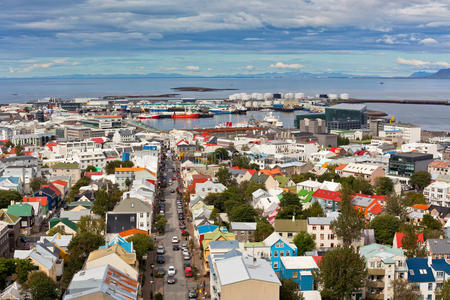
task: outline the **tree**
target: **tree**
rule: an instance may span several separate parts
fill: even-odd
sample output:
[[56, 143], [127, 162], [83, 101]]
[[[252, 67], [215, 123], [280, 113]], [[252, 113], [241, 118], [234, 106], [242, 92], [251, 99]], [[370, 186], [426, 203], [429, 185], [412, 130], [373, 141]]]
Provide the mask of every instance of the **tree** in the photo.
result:
[[425, 248], [423, 245], [419, 245], [418, 240], [418, 234], [415, 229], [413, 225], [405, 224], [401, 227], [403, 227], [402, 234], [403, 232], [403, 237], [401, 243], [402, 243], [402, 247], [405, 251], [405, 255], [409, 258], [416, 257], [422, 257], [426, 256], [426, 253]]
[[256, 213], [253, 207], [247, 204], [241, 204], [241, 205], [233, 207], [229, 213], [230, 221], [237, 222], [254, 222]]
[[371, 222], [369, 227], [374, 229], [375, 237], [377, 243], [392, 245], [393, 239], [396, 232], [398, 232], [401, 222], [397, 217], [390, 215], [381, 215], [375, 217]]
[[375, 182], [375, 190], [377, 195], [389, 195], [393, 193], [394, 191], [394, 184], [391, 178], [387, 177], [378, 177]]
[[325, 217], [325, 214], [319, 202], [315, 201], [316, 202], [313, 202], [309, 208], [303, 211], [303, 214], [305, 218], [312, 217]]
[[440, 289], [438, 290], [436, 290], [436, 294], [437, 298], [436, 299], [444, 300], [446, 299], [450, 299], [450, 279], [444, 281]]
[[103, 235], [103, 234], [105, 230], [105, 220], [102, 218], [95, 217], [91, 215], [87, 215], [81, 217], [78, 223], [78, 231], [79, 233], [90, 232], [99, 235]]
[[14, 144], [10, 141], [9, 140], [4, 144], [6, 145], [4, 145], [6, 149], [8, 149], [14, 147]]
[[95, 200], [93, 206], [93, 212], [98, 215], [103, 216], [101, 217], [105, 216], [107, 209], [108, 195], [106, 191], [107, 190], [101, 189], [95, 193]]
[[30, 186], [33, 192], [37, 192], [41, 187], [41, 185], [45, 184], [47, 182], [40, 177], [35, 177], [31, 180], [30, 185]]
[[279, 298], [281, 300], [302, 300], [304, 299], [302, 295], [299, 291], [299, 288], [297, 283], [291, 279], [283, 279], [282, 278], [281, 283]]
[[291, 193], [284, 193], [280, 202], [280, 206], [281, 208], [286, 207], [290, 205], [293, 205], [300, 206], [300, 210], [301, 210], [301, 206], [300, 199], [297, 194]]
[[312, 179], [313, 180], [317, 178], [318, 177], [314, 174], [309, 172], [306, 173], [296, 174], [293, 175], [291, 179], [295, 182], [293, 183], [297, 183]]
[[27, 281], [29, 273], [34, 270], [38, 269], [39, 268], [30, 261], [31, 260], [25, 259], [14, 259], [15, 265], [15, 272], [17, 277], [17, 281], [21, 284], [23, 284]]
[[348, 185], [353, 192], [354, 193], [360, 193], [370, 195], [374, 194], [373, 193], [373, 188], [371, 184], [360, 176], [354, 177], [355, 176], [351, 176], [347, 177], [343, 177], [339, 179], [339, 182], [344, 185], [344, 184]]
[[90, 165], [86, 167], [85, 172], [96, 172], [97, 170], [95, 166], [91, 165]]
[[350, 140], [348, 138], [340, 136], [341, 135], [338, 135], [337, 140], [338, 147], [339, 146], [344, 145], [348, 145], [350, 144]]
[[331, 223], [331, 226], [336, 235], [343, 240], [344, 246], [350, 246], [354, 240], [358, 239], [361, 235], [362, 229], [364, 229], [364, 219], [362, 215], [352, 206], [351, 199], [351, 192], [347, 186], [343, 184], [343, 188], [341, 190], [341, 205], [340, 203], [341, 212], [336, 220]]
[[30, 274], [25, 286], [28, 291], [31, 295], [33, 300], [51, 300], [58, 299], [58, 294], [57, 287], [54, 281], [43, 272], [39, 270], [38, 272], [34, 272]]
[[386, 199], [386, 204], [384, 210], [386, 214], [389, 214], [395, 216], [399, 216], [400, 220], [404, 221], [405, 220], [407, 215], [406, 204], [404, 198], [401, 197], [396, 195], [391, 196]]
[[435, 230], [441, 230], [442, 228], [442, 224], [432, 216], [429, 214], [424, 214], [423, 218], [420, 224], [422, 226], [428, 229]]
[[127, 239], [128, 242], [133, 242], [133, 247], [136, 251], [136, 255], [139, 261], [142, 261], [143, 256], [148, 254], [147, 253], [151, 250], [152, 250], [154, 246], [153, 241], [148, 235], [142, 233], [138, 233]]
[[15, 268], [15, 264], [13, 260], [5, 258], [6, 257], [0, 257], [0, 288], [2, 291], [5, 287], [6, 283], [6, 278], [12, 274], [14, 273]]
[[227, 150], [223, 148], [219, 148], [214, 151], [213, 155], [218, 158], [222, 161], [223, 160], [227, 160], [229, 159], [229, 155]]
[[231, 185], [236, 183], [234, 179], [232, 178], [232, 174], [229, 172], [227, 168], [223, 167], [217, 171], [215, 175], [220, 183], [227, 187], [231, 186]]
[[405, 196], [404, 201], [405, 205], [410, 206], [417, 204], [427, 204], [427, 201], [423, 193], [413, 192], [408, 192]]
[[393, 298], [396, 300], [415, 300], [420, 298], [420, 294], [419, 291], [415, 290], [411, 284], [406, 280], [400, 279], [395, 279], [392, 283], [393, 286], [394, 296]]
[[155, 226], [157, 230], [160, 234], [163, 234], [165, 230], [165, 226], [167, 222], [167, 219], [162, 214], [158, 214], [157, 217], [157, 221], [155, 222]]
[[83, 176], [72, 186], [67, 200], [70, 202], [74, 200], [75, 194], [76, 196], [79, 192], [79, 190], [82, 186], [86, 186], [90, 184], [91, 182], [91, 178], [89, 177]]
[[134, 164], [133, 162], [128, 160], [126, 161], [115, 160], [107, 163], [106, 167], [105, 165], [105, 170], [107, 174], [113, 174], [115, 173], [115, 169], [121, 167], [127, 167], [129, 168], [134, 166]]
[[303, 256], [305, 252], [313, 250], [315, 246], [315, 243], [313, 237], [308, 233], [304, 231], [302, 231], [295, 235], [293, 242], [297, 247], [297, 255], [299, 256]]
[[323, 287], [322, 295], [332, 299], [349, 299], [353, 290], [358, 289], [364, 286], [364, 280], [367, 274], [365, 259], [362, 257], [350, 247], [345, 247], [326, 252], [319, 264], [319, 271], [315, 275], [319, 284]]
[[66, 234], [65, 230], [63, 226], [56, 226], [52, 228], [51, 228], [47, 233], [48, 236], [52, 236], [58, 233], [64, 235]]
[[8, 190], [0, 190], [0, 209], [2, 208], [6, 208], [10, 205], [11, 201], [19, 202], [23, 199], [22, 198], [21, 194], [16, 191]]
[[423, 191], [423, 189], [431, 183], [431, 174], [426, 171], [419, 171], [413, 173], [410, 178], [410, 184], [415, 188], [421, 191]]
[[258, 241], [262, 241], [268, 237], [269, 235], [273, 233], [274, 229], [270, 223], [264, 218], [260, 218], [257, 222], [255, 234], [255, 240]]
[[243, 197], [243, 201], [246, 202], [250, 202], [252, 199], [252, 193], [259, 189], [261, 189], [266, 190], [265, 185], [260, 183], [249, 181], [242, 181], [238, 186], [238, 193], [242, 195]]
[[299, 218], [303, 217], [301, 209], [301, 206], [295, 205], [290, 205], [285, 207], [280, 210], [279, 211], [276, 217], [276, 219], [292, 219], [293, 216], [295, 216], [298, 218]]
[[126, 178], [125, 183], [125, 184], [127, 187], [129, 189], [132, 183], [132, 181], [128, 178]]
[[16, 145], [14, 149], [15, 149], [15, 152], [16, 156], [23, 156], [24, 154], [24, 147], [21, 145]]
[[232, 165], [235, 166], [240, 167], [238, 168], [249, 169], [250, 167], [250, 160], [247, 156], [243, 155], [234, 155], [232, 159]]

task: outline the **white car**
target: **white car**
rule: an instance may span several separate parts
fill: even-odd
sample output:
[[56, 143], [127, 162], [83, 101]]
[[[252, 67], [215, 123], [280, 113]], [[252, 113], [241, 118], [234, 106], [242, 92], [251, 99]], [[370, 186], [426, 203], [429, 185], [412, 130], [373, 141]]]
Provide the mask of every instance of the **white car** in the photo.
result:
[[177, 236], [173, 236], [172, 241], [172, 243], [179, 243], [179, 238]]
[[184, 256], [189, 256], [190, 255], [188, 250], [187, 249], [183, 249], [182, 254]]
[[168, 271], [168, 276], [175, 275], [176, 271], [175, 267], [173, 266], [169, 266]]

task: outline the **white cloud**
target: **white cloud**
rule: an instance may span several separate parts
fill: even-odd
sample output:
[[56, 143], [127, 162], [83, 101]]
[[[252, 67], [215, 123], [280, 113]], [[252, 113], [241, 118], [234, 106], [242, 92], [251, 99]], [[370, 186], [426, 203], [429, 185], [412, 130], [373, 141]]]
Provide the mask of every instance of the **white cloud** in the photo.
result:
[[426, 38], [421, 40], [420, 39], [419, 44], [427, 45], [431, 45], [438, 44], [438, 43], [435, 39], [431, 38]]
[[426, 61], [415, 59], [409, 59], [397, 58], [397, 63], [404, 65], [408, 65], [413, 66], [419, 68], [450, 68], [450, 63], [444, 62], [434, 62]]
[[248, 65], [244, 68], [247, 70], [253, 70], [254, 68], [254, 66], [252, 65]]
[[242, 39], [245, 41], [260, 41], [264, 40], [263, 38], [249, 37], [247, 38]]
[[199, 71], [200, 69], [200, 67], [198, 66], [188, 65], [190, 66], [186, 66], [185, 68], [190, 71]]
[[299, 64], [286, 64], [282, 62], [277, 62], [276, 64], [272, 64], [271, 63], [270, 68], [287, 69], [299, 69], [303, 68], [303, 65]]
[[25, 73], [33, 71], [37, 69], [45, 69], [58, 65], [68, 65], [75, 66], [81, 64], [77, 61], [69, 61], [68, 58], [63, 58], [59, 59], [54, 59], [53, 61], [45, 63], [36, 63], [29, 66], [20, 68], [16, 68], [10, 67], [9, 69], [10, 73]]

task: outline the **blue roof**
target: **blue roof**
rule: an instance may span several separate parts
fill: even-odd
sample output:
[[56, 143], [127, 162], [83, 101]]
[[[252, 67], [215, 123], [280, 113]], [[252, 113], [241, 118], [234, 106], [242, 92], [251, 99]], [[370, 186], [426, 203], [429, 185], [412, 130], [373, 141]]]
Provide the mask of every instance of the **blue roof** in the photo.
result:
[[211, 241], [209, 244], [210, 249], [214, 249], [231, 248], [238, 248], [239, 246], [239, 245], [238, 241], [234, 240], [228, 241], [229, 240], [222, 241], [224, 240], [219, 240], [217, 241]]
[[415, 257], [407, 260], [406, 261], [409, 270], [408, 273], [408, 280], [411, 282], [434, 282], [435, 280], [431, 269], [428, 265], [428, 261], [427, 258], [426, 258]]
[[120, 246], [129, 253], [133, 253], [135, 252], [133, 248], [133, 243], [131, 242], [126, 241], [126, 240], [118, 235], [117, 236], [113, 238], [110, 242], [103, 246], [100, 246], [99, 249], [107, 249], [115, 244], [117, 244]]
[[450, 264], [449, 264], [444, 260], [446, 259], [434, 259], [432, 260], [432, 264], [431, 266], [434, 270], [439, 271], [443, 271], [448, 274], [450, 274]]
[[19, 184], [20, 178], [18, 177], [11, 176], [9, 177], [0, 177], [0, 182], [5, 180], [9, 180], [10, 181], [14, 184]]
[[202, 225], [198, 227], [198, 228], [199, 235], [206, 234], [204, 233], [212, 232], [218, 228], [218, 226], [210, 224], [205, 224], [207, 225]]

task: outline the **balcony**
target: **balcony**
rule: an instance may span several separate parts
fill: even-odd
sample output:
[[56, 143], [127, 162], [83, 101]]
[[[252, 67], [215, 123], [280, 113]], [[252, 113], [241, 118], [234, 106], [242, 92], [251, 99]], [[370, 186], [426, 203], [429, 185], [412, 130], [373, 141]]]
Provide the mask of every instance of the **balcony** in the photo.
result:
[[368, 270], [368, 274], [371, 275], [379, 275], [377, 276], [383, 275], [384, 277], [385, 273], [385, 269], [369, 268]]
[[367, 294], [366, 296], [367, 300], [384, 300], [384, 294], [382, 293], [378, 293], [380, 294]]
[[368, 280], [366, 286], [369, 288], [379, 288], [383, 289], [385, 287], [385, 283], [383, 281], [377, 280]]

